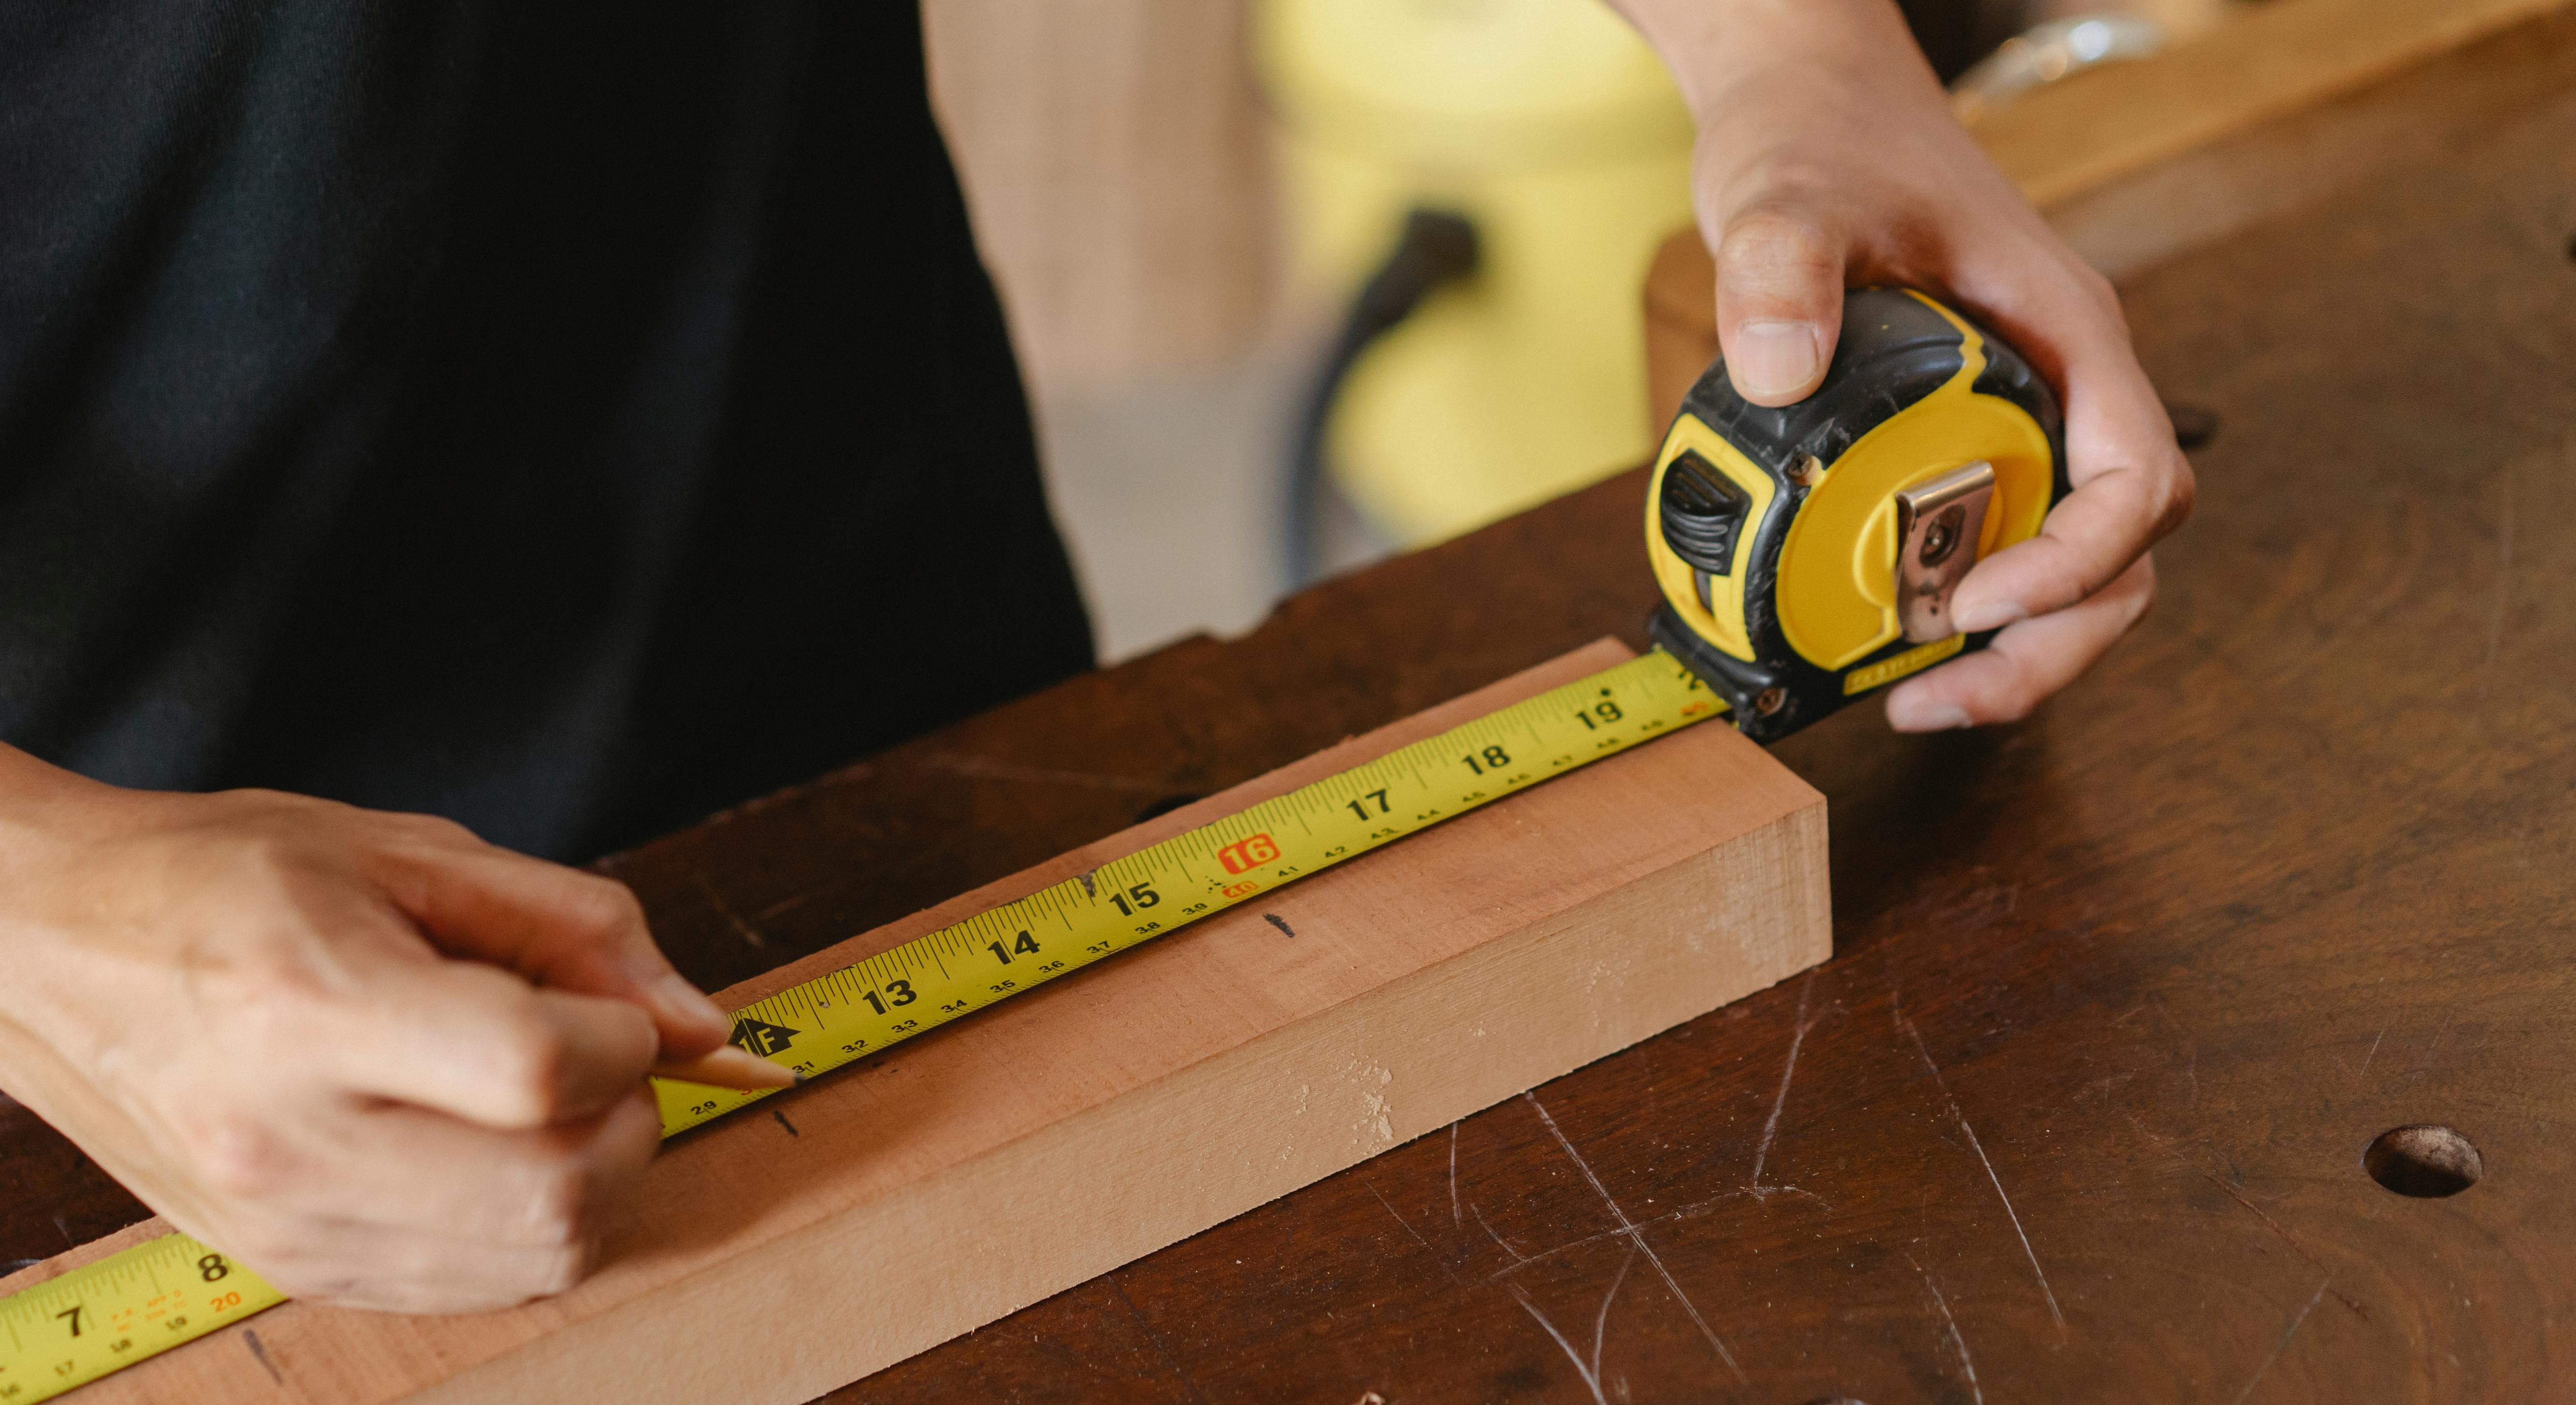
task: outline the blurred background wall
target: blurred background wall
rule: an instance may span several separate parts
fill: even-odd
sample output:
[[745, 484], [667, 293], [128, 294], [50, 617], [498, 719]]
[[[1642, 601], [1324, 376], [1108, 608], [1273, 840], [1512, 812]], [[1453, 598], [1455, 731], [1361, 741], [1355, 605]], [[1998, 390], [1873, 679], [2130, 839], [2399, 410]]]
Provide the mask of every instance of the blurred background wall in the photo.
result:
[[[933, 90], [1029, 379], [1054, 499], [1095, 614], [1105, 662], [1199, 631], [1234, 632], [1255, 623], [1301, 570], [1328, 573], [1457, 532], [1633, 464], [1647, 452], [1638, 290], [1654, 243], [1687, 219], [1688, 128], [1650, 54], [1594, 0], [923, 0]], [[1443, 245], [1409, 315], [1347, 366], [1321, 446], [1328, 482], [1292, 486], [1289, 451], [1355, 294], [1399, 243], [1414, 208], [1457, 214], [1473, 235], [1466, 273]], [[1904, 0], [1908, 22], [1946, 80], [2035, 24], [2111, 10], [2187, 36], [2247, 0]], [[1292, 562], [1282, 546], [1292, 512], [1312, 512], [1312, 557]]]

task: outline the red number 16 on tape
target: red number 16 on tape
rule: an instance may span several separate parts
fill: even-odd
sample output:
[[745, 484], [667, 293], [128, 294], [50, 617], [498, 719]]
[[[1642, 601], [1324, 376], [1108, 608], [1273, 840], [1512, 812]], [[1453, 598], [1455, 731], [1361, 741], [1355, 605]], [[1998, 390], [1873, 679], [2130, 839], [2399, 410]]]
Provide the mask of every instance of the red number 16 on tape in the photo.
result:
[[1218, 856], [1226, 871], [1232, 874], [1240, 874], [1279, 858], [1280, 852], [1274, 839], [1267, 832], [1256, 834], [1220, 850]]

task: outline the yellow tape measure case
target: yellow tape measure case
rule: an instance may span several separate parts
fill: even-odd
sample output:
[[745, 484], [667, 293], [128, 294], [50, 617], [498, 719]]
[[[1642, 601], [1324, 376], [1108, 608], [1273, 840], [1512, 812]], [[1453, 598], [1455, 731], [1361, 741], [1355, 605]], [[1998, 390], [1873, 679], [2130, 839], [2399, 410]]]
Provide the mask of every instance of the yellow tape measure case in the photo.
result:
[[1721, 359], [1691, 389], [1659, 453], [1645, 508], [1648, 552], [1663, 599], [1649, 623], [1653, 638], [1727, 699], [1743, 732], [1767, 742], [1828, 714], [1860, 695], [1987, 642], [1992, 631], [1962, 637], [1948, 625], [1948, 593], [1976, 560], [2037, 533], [2048, 510], [2067, 493], [2061, 412], [2053, 391], [2013, 348], [1934, 300], [1909, 290], [1871, 287], [1846, 294], [1839, 344], [1821, 388], [1803, 402], [1773, 409], [1753, 405], [1734, 392]]

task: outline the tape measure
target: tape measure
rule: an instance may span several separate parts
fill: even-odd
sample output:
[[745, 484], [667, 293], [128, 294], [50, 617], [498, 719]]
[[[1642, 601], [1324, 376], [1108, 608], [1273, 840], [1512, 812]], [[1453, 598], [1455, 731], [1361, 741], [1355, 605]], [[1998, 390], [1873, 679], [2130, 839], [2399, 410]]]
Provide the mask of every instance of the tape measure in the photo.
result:
[[[897, 1043], [1469, 810], [1725, 711], [1726, 705], [1672, 656], [1658, 651], [1596, 673], [1193, 830], [737, 1010], [733, 1042], [809, 1077], [879, 1053]], [[253, 1273], [191, 1237], [171, 1233], [0, 1300], [0, 1405], [32, 1405], [287, 1300]], [[702, 1125], [769, 1095], [658, 1079], [652, 1081], [666, 1138]]]
[[1870, 288], [1846, 293], [1837, 349], [1820, 389], [1795, 405], [1767, 409], [1740, 398], [1720, 361], [1693, 384], [1658, 454], [1646, 505], [1647, 552], [1664, 599], [1649, 624], [1654, 641], [1685, 662], [1733, 706], [1740, 730], [1757, 741], [1773, 741], [1872, 691], [1987, 643], [1992, 631], [1962, 636], [1949, 621], [1949, 594], [1977, 560], [2036, 534], [2050, 508], [2068, 492], [2060, 412], [2052, 389], [2012, 347], [1933, 299], [1908, 289]]
[[170, 1233], [0, 1300], [0, 1402], [16, 1405], [45, 1400], [175, 1346], [214, 1332], [286, 1300], [285, 1294], [192, 1237]]

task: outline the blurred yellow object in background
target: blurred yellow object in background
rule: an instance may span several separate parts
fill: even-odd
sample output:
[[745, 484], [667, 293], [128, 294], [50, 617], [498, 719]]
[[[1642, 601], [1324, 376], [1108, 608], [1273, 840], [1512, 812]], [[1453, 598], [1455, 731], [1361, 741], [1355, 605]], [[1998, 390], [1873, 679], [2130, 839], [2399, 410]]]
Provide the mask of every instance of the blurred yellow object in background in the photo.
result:
[[1455, 211], [1476, 227], [1477, 272], [1435, 294], [1356, 361], [1336, 398], [1326, 442], [1333, 477], [1380, 529], [1410, 545], [1454, 535], [1642, 461], [1652, 450], [1640, 407], [1647, 401], [1639, 288], [1657, 243], [1688, 220], [1692, 122], [1662, 65], [1635, 32], [1597, 0], [1266, 0], [1258, 16], [1256, 61], [1278, 124], [1294, 275], [1303, 287], [1345, 303], [1391, 252], [1412, 209]]

